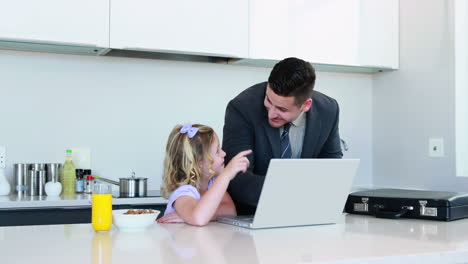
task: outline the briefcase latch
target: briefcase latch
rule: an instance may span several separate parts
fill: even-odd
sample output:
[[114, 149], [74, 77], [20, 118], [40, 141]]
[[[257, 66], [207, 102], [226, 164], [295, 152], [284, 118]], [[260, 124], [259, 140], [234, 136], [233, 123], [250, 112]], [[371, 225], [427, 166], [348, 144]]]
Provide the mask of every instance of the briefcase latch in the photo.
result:
[[354, 203], [354, 211], [357, 212], [366, 212], [370, 211], [368, 209], [368, 202], [369, 198], [362, 198], [362, 203]]
[[436, 217], [437, 215], [437, 208], [435, 207], [426, 207], [427, 201], [425, 200], [421, 200], [419, 201], [420, 207], [420, 215], [427, 216], [431, 216]]

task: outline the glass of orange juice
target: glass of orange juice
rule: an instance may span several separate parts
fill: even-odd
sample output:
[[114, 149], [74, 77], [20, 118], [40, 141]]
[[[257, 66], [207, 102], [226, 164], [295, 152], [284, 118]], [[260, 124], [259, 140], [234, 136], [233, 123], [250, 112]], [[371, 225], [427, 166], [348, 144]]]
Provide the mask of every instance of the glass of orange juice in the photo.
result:
[[95, 231], [106, 231], [110, 230], [112, 223], [112, 199], [111, 186], [106, 184], [97, 184], [93, 186], [92, 199], [92, 225]]

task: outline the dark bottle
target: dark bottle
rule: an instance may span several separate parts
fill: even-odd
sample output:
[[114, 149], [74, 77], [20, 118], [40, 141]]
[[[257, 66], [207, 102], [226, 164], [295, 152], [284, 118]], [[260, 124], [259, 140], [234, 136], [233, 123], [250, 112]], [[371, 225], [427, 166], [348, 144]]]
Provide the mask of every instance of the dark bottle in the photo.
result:
[[84, 191], [84, 170], [82, 169], [76, 169], [76, 185], [75, 192], [78, 193], [83, 193]]

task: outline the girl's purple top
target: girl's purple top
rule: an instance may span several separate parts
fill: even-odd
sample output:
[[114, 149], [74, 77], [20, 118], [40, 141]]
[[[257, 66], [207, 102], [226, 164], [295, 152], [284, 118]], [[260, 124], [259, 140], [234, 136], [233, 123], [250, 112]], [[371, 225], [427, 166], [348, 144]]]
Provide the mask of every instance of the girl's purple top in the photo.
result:
[[[169, 198], [166, 209], [164, 215], [175, 212], [175, 209], [173, 208], [173, 204], [179, 197], [184, 196], [188, 196], [192, 197], [197, 200], [200, 200], [200, 194], [196, 188], [191, 185], [182, 185], [172, 192]], [[208, 188], [209, 189], [212, 185], [214, 183], [215, 177], [213, 177], [213, 178], [209, 180], [207, 189]]]

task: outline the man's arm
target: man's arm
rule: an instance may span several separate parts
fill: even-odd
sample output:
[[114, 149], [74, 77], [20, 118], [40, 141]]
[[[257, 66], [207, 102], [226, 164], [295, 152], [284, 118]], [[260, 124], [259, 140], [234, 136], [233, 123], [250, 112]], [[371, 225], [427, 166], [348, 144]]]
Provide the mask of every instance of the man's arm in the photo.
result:
[[[223, 131], [223, 149], [226, 153], [226, 163], [230, 161], [235, 155], [241, 151], [249, 149], [255, 150], [255, 137], [253, 124], [247, 121], [247, 117], [243, 115], [235, 105], [231, 101], [226, 108], [224, 128]], [[255, 153], [246, 157], [249, 159], [250, 165], [246, 173], [239, 173], [230, 183], [228, 190], [233, 200], [256, 207], [264, 181], [264, 176], [254, 174], [252, 171], [255, 165], [255, 161], [253, 157]]]
[[340, 139], [338, 126], [339, 124], [339, 109], [338, 102], [334, 101], [336, 105], [336, 115], [334, 121], [333, 127], [330, 133], [328, 138], [322, 148], [318, 157], [319, 158], [336, 158], [341, 159], [343, 155], [341, 148], [341, 143]]

